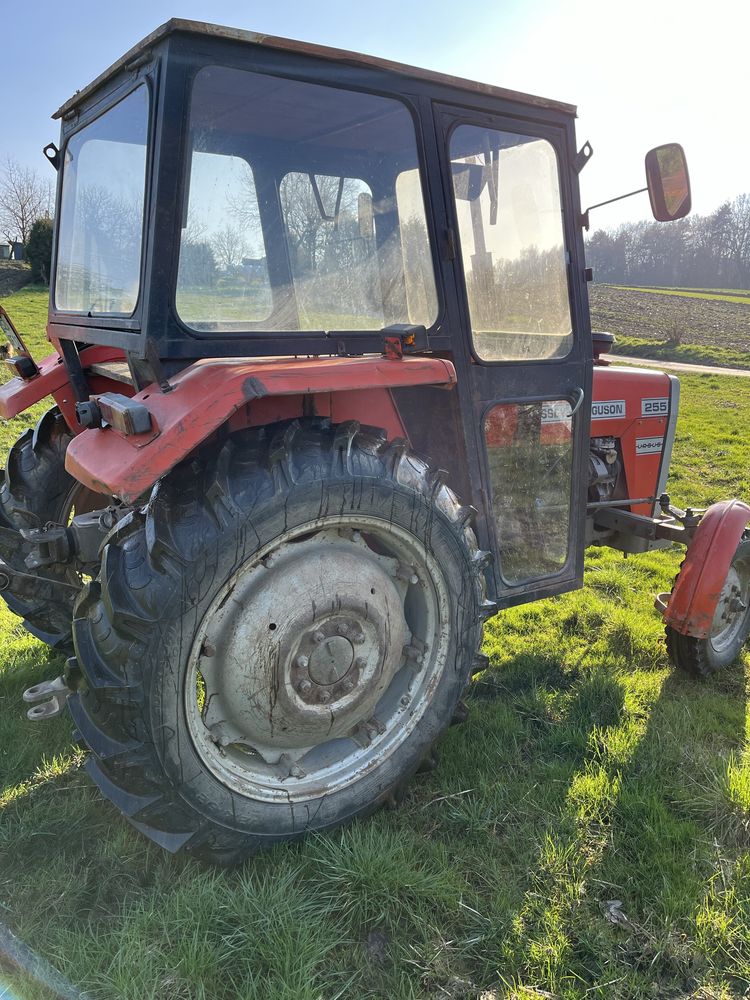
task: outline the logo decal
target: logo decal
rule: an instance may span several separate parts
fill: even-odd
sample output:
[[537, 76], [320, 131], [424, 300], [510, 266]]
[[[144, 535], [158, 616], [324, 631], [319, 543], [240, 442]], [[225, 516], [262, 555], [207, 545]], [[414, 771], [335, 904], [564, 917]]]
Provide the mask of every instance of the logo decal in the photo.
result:
[[640, 438], [636, 439], [636, 455], [652, 455], [661, 453], [663, 446], [663, 437], [651, 437], [649, 438]]
[[542, 424], [562, 423], [570, 420], [571, 414], [571, 408], [569, 403], [565, 401], [559, 401], [542, 404], [542, 411], [541, 420]]
[[626, 404], [624, 400], [611, 400], [607, 401], [593, 401], [592, 406], [591, 419], [596, 420], [605, 419], [622, 418], [626, 416]]
[[646, 398], [642, 399], [642, 417], [663, 416], [667, 416], [669, 412], [669, 397], [660, 397], [658, 398]]

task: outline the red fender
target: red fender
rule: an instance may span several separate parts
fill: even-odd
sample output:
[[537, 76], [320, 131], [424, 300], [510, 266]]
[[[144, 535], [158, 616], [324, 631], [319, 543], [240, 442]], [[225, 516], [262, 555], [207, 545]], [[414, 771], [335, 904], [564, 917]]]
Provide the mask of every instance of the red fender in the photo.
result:
[[[59, 354], [53, 352], [38, 363], [40, 373], [27, 381], [16, 376], [0, 387], [0, 416], [7, 420], [11, 419], [46, 397], [58, 392], [69, 385], [68, 373]], [[101, 346], [92, 346], [82, 351], [80, 356], [83, 367], [94, 364], [123, 358], [123, 350]]]
[[[252, 420], [254, 401], [265, 400], [260, 407], [268, 420], [298, 415], [286, 406], [269, 406], [270, 398], [296, 395], [302, 398], [311, 394], [332, 394], [316, 412], [330, 414], [335, 421], [354, 419], [369, 423], [386, 409], [391, 415], [389, 432], [403, 433], [401, 423], [388, 389], [404, 386], [445, 384], [449, 389], [456, 381], [455, 369], [451, 362], [439, 358], [405, 357], [398, 361], [375, 357], [311, 359], [202, 359], [171, 378], [172, 391], [164, 393], [154, 384], [132, 397], [150, 410], [152, 427], [148, 433], [127, 436], [111, 428], [85, 430], [67, 448], [65, 466], [73, 477], [94, 491], [115, 496], [133, 503], [236, 413], [250, 406], [250, 424], [266, 421]], [[379, 408], [372, 391], [379, 389], [385, 400]]]
[[687, 551], [685, 559], [664, 613], [665, 622], [680, 633], [702, 639], [709, 636], [718, 603], [733, 557], [746, 526], [750, 520], [750, 506], [737, 499], [714, 503], [703, 515]]

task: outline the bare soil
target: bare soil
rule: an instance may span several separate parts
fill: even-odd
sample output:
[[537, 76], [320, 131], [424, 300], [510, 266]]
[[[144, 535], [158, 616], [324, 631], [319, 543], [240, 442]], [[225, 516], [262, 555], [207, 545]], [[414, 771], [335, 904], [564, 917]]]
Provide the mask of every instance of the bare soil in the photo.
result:
[[750, 305], [708, 299], [690, 298], [630, 290], [602, 284], [594, 284], [589, 287], [592, 328], [626, 336], [642, 338], [662, 342], [680, 337], [678, 342], [750, 352]]
[[0, 261], [0, 297], [11, 294], [31, 282], [31, 269], [26, 263], [14, 261]]

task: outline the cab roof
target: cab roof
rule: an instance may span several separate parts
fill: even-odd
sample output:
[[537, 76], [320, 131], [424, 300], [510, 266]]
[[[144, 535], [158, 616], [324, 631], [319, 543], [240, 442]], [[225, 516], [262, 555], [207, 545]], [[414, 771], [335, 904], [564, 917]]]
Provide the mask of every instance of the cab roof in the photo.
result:
[[304, 54], [340, 63], [386, 70], [400, 75], [520, 103], [537, 108], [551, 109], [571, 115], [576, 115], [576, 107], [572, 105], [401, 63], [368, 55], [311, 43], [193, 20], [174, 18], [164, 23], [140, 41], [107, 69], [62, 105], [53, 115], [53, 119], [63, 118], [124, 68], [141, 59], [150, 48], [172, 34], [183, 33], [217, 38]]

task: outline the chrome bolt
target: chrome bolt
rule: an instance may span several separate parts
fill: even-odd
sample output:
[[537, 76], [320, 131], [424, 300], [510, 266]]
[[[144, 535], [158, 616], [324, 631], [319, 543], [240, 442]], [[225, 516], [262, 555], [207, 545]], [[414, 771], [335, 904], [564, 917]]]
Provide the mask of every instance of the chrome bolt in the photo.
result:
[[400, 700], [400, 704], [402, 707], [406, 707], [408, 705], [410, 700], [408, 696], [404, 695], [405, 696], [402, 696]]
[[318, 698], [319, 702], [323, 704], [327, 704], [331, 699], [331, 695], [329, 691], [324, 689], [319, 692]]
[[296, 660], [296, 664], [299, 668], [304, 669], [308, 667], [309, 662], [309, 658], [304, 654], [298, 656]]
[[324, 632], [317, 630], [313, 635], [312, 639], [315, 644], [319, 644], [323, 642], [326, 638]]
[[301, 694], [304, 695], [308, 694], [312, 689], [312, 685], [311, 681], [307, 679], [302, 679], [297, 687], [297, 691]]

